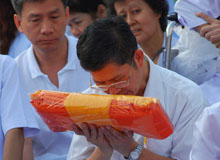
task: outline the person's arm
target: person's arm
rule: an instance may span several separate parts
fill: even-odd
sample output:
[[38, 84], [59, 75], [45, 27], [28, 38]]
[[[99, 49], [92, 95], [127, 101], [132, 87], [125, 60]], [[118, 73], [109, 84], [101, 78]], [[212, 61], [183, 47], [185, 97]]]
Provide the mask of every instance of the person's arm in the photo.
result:
[[175, 12], [177, 12], [179, 22], [184, 26], [185, 26], [190, 29], [194, 29], [196, 27], [206, 23], [206, 21], [202, 19], [195, 15], [195, 13], [200, 12], [207, 14], [212, 17], [216, 17], [220, 16], [220, 11], [219, 7], [220, 5], [220, 1], [218, 0], [178, 0], [175, 4]]
[[75, 134], [85, 136], [88, 142], [92, 143], [92, 144], [96, 145], [96, 149], [93, 152], [89, 157], [87, 160], [108, 160], [110, 159], [113, 152], [113, 150], [108, 141], [104, 135], [103, 132], [102, 127], [96, 127], [96, 125], [91, 124], [83, 123], [81, 129], [79, 126], [75, 125], [73, 125], [73, 132], [74, 130]]
[[[73, 131], [78, 135], [82, 135], [86, 137], [89, 142], [94, 144], [97, 146], [96, 148], [91, 155], [87, 160], [108, 160], [110, 159], [113, 152], [113, 149], [117, 151], [123, 155], [125, 157], [129, 157], [131, 151], [132, 151], [136, 148], [138, 144], [137, 143], [133, 138], [133, 132], [129, 131], [122, 132], [115, 129], [111, 127], [101, 126], [103, 127], [97, 127], [94, 125], [92, 125], [84, 123], [82, 126], [82, 129], [79, 127], [75, 125], [73, 127]], [[162, 156], [156, 154], [146, 149], [143, 149], [139, 159], [142, 160], [171, 160], [173, 159], [169, 158]]]
[[[130, 153], [137, 148], [138, 143], [133, 139], [133, 134], [131, 131], [127, 131], [127, 129], [125, 132], [117, 131], [117, 130], [113, 128], [108, 126], [109, 127], [104, 127], [103, 134], [106, 136], [114, 150], [116, 150], [121, 153], [124, 157], [129, 157]], [[165, 157], [154, 153], [150, 151], [147, 149], [143, 148], [140, 155], [139, 160], [174, 160], [171, 158]]]
[[12, 129], [7, 132], [5, 138], [3, 154], [3, 160], [22, 160], [22, 156], [24, 143], [23, 128], [14, 128], [16, 129]]
[[32, 145], [32, 138], [25, 138], [24, 145], [23, 156], [23, 160], [34, 160], [33, 152]]
[[220, 20], [215, 19], [201, 12], [200, 12], [196, 14], [197, 16], [202, 18], [203, 19], [208, 23], [197, 27], [196, 26], [196, 30], [200, 33], [201, 36], [206, 38], [208, 40], [212, 42], [216, 47], [216, 48], [220, 48]]
[[87, 160], [110, 160], [112, 153], [113, 152], [104, 152], [97, 147], [96, 147], [93, 153], [92, 154]]

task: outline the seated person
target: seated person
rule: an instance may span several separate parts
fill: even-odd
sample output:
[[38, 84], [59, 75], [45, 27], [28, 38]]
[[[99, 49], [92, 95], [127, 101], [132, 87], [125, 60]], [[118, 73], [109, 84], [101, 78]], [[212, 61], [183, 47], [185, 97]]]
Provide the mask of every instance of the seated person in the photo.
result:
[[[21, 54], [15, 59], [19, 68], [26, 93], [29, 94], [41, 89], [68, 92], [80, 92], [89, 87], [89, 73], [82, 68], [76, 54], [76, 39], [72, 36], [65, 35], [65, 32], [69, 16], [69, 8], [66, 6], [67, 0], [45, 0], [41, 1], [37, 0], [11, 0], [15, 9], [16, 13], [14, 16], [15, 23], [19, 31], [24, 33], [32, 43], [30, 47]], [[72, 131], [64, 132], [52, 132], [41, 118], [35, 111], [37, 121], [40, 128], [40, 133], [32, 138], [34, 159], [41, 160], [53, 160], [57, 159], [62, 160], [66, 160], [71, 140], [74, 133]]]
[[[141, 48], [155, 63], [161, 66], [165, 67], [165, 53], [164, 49], [165, 45], [165, 33], [167, 25], [167, 16], [169, 8], [168, 4], [166, 0], [113, 0], [106, 2], [108, 9], [115, 10], [116, 14], [123, 17], [129, 25]], [[178, 38], [173, 37], [173, 46]], [[110, 12], [114, 13], [113, 11]]]
[[201, 84], [201, 87], [205, 95], [209, 102], [209, 105], [216, 103], [220, 101], [219, 88], [220, 90], [220, 64], [219, 49], [215, 51], [213, 51], [214, 44], [216, 48], [220, 47], [220, 21], [216, 19], [220, 16], [220, 1], [218, 0], [197, 0], [193, 1], [187, 0], [178, 0], [175, 6], [175, 11], [178, 13], [179, 17], [179, 21], [184, 25], [191, 29], [194, 29], [199, 32], [200, 35], [213, 43], [212, 48], [210, 47], [203, 48], [208, 51], [205, 53], [203, 57], [209, 57], [209, 59], [206, 58], [206, 62], [207, 63], [203, 63], [203, 66], [206, 65], [207, 72], [211, 73], [208, 79]]
[[220, 4], [218, 0], [193, 0], [195, 1], [187, 0], [178, 0], [175, 5], [174, 9], [178, 14], [178, 20], [186, 29], [183, 30], [183, 35], [180, 35], [180, 39], [181, 43], [177, 43], [178, 47], [180, 48], [182, 55], [176, 60], [177, 66], [175, 70], [177, 72], [196, 82], [197, 84], [201, 84], [208, 80], [218, 72], [218, 67], [220, 63], [219, 54], [219, 50], [213, 45], [207, 40], [201, 37], [197, 32], [200, 32], [201, 27], [205, 25], [211, 26], [208, 22], [199, 15], [198, 12], [202, 12], [208, 15], [213, 18], [216, 18], [220, 16], [220, 12], [219, 8]]
[[[80, 60], [81, 65], [85, 70], [89, 71], [96, 85], [88, 89], [85, 93], [128, 95], [132, 95], [158, 98], [169, 117], [174, 127], [174, 133], [164, 140], [157, 140], [152, 138], [148, 138], [146, 144], [143, 136], [139, 135], [127, 130], [120, 132], [111, 127], [107, 126], [96, 127], [95, 125], [83, 123], [81, 128], [74, 124], [73, 129], [77, 135], [73, 137], [68, 155], [68, 160], [77, 160], [86, 159], [103, 160], [107, 159], [116, 160], [123, 159], [158, 160], [162, 159], [166, 160], [177, 159], [177, 160], [188, 159], [192, 143], [192, 131], [194, 123], [204, 108], [206, 104], [201, 91], [197, 85], [191, 81], [175, 73], [154, 64], [149, 57], [144, 54], [142, 50], [138, 49], [136, 39], [127, 23], [120, 17], [113, 17], [98, 20], [88, 27], [80, 37], [77, 46], [77, 54]], [[134, 158], [131, 153], [135, 153], [138, 155]]]
[[[208, 100], [209, 104], [210, 105], [211, 105], [220, 101], [220, 92], [219, 94], [220, 86], [220, 61], [218, 64], [217, 73], [210, 78], [210, 79], [206, 81], [202, 84], [200, 86], [204, 94]], [[213, 43], [216, 47], [220, 48], [220, 38], [219, 40], [220, 34], [220, 21], [212, 18], [202, 13], [198, 13], [198, 17], [199, 16], [206, 20], [209, 24], [209, 25], [202, 26], [200, 29], [200, 35], [205, 37]], [[220, 60], [220, 57], [219, 58]]]
[[[0, 140], [0, 159], [9, 160], [22, 160], [23, 149], [24, 149], [24, 153], [23, 157], [28, 159], [33, 160], [33, 156], [30, 151], [31, 151], [31, 144], [28, 138], [37, 134], [39, 130], [37, 123], [34, 117], [34, 110], [33, 106], [29, 103], [28, 99], [25, 94], [21, 82], [18, 69], [16, 65], [16, 62], [7, 56], [0, 55], [0, 122], [0, 126], [1, 130], [0, 135], [1, 139]], [[25, 142], [23, 141], [25, 137]]]

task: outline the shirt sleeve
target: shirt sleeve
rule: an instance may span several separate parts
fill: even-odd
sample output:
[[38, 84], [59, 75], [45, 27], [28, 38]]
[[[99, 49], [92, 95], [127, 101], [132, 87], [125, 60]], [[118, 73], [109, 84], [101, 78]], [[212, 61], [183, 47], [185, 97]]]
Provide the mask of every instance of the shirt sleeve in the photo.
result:
[[6, 134], [10, 129], [17, 128], [24, 128], [24, 136], [27, 137], [35, 135], [39, 130], [38, 131], [38, 126], [36, 121], [34, 117], [33, 108], [24, 92], [22, 85], [20, 81], [19, 72], [15, 61], [7, 57], [5, 61], [3, 61], [3, 66], [1, 63], [2, 70], [2, 74], [1, 89], [0, 104], [2, 127], [4, 134]]
[[68, 152], [67, 160], [82, 160], [86, 159], [91, 156], [91, 155], [95, 149], [95, 145], [92, 144], [88, 142], [86, 138], [84, 136], [74, 135], [70, 146], [69, 153]]
[[194, 139], [192, 147], [192, 150], [190, 154], [190, 160], [216, 160], [220, 159], [220, 152], [219, 154], [220, 146], [219, 134], [220, 132], [220, 119], [219, 115], [220, 109], [220, 103], [217, 104], [205, 109], [203, 113], [200, 117], [195, 124], [194, 131]]
[[197, 17], [195, 14], [198, 12], [202, 12], [214, 18], [216, 18], [220, 16], [220, 1], [218, 0], [178, 0], [175, 5], [174, 9], [178, 14], [178, 19], [181, 24], [191, 29], [206, 23], [206, 21], [201, 18]]

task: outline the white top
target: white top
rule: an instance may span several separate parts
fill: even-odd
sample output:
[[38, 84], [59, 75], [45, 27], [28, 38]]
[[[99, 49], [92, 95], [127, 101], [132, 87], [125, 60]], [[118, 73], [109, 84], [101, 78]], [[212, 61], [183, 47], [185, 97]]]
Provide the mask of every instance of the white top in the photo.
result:
[[13, 58], [17, 57], [20, 54], [25, 50], [31, 46], [31, 43], [23, 33], [18, 32], [16, 35], [16, 36], [10, 47], [8, 55], [9, 56]]
[[195, 124], [194, 131], [194, 139], [191, 153], [190, 154], [190, 160], [219, 160], [220, 158], [220, 140], [219, 136], [220, 130], [220, 115], [219, 117], [220, 109], [220, 103], [218, 103], [206, 108], [203, 113], [200, 117]]
[[212, 43], [205, 38], [200, 36], [196, 31], [187, 28], [181, 29], [183, 28], [179, 27], [174, 29], [178, 35], [180, 37], [177, 43], [173, 48], [179, 50], [179, 55], [175, 57], [172, 64], [171, 69], [172, 70], [194, 81], [195, 83], [200, 84], [208, 80], [217, 73], [218, 69], [220, 65], [219, 49], [215, 47]]
[[[179, 37], [179, 38], [178, 42], [176, 36], [172, 36], [172, 53], [174, 50], [178, 50], [178, 54], [171, 62], [171, 66], [170, 70], [174, 71], [183, 76], [193, 81], [199, 85], [208, 80], [213, 76], [215, 75], [220, 65], [219, 49], [215, 47], [212, 43], [205, 38], [201, 37], [196, 31], [192, 30], [190, 30], [187, 28], [182, 29], [181, 27], [176, 27], [174, 33], [176, 32]], [[160, 55], [159, 57], [158, 64], [160, 66], [165, 67], [166, 61], [166, 56], [165, 49]], [[165, 47], [165, 40], [163, 46]]]
[[206, 98], [208, 99], [209, 105], [211, 105], [215, 103], [220, 102], [220, 73], [218, 73], [209, 80], [205, 82], [201, 85], [200, 86]]
[[[32, 93], [39, 89], [59, 91], [70, 92], [80, 92], [88, 88], [89, 84], [89, 73], [84, 70], [81, 66], [76, 54], [76, 39], [72, 37], [67, 36], [68, 42], [68, 61], [65, 67], [58, 72], [59, 88], [58, 88], [49, 80], [48, 76], [42, 73], [37, 63], [35, 56], [33, 52], [33, 48], [32, 46], [27, 50], [16, 58], [17, 63], [21, 72], [22, 79], [25, 83], [25, 89], [28, 94]], [[38, 122], [41, 130], [39, 134], [33, 138], [33, 148], [34, 152], [35, 160], [66, 160], [67, 154], [69, 147], [73, 134], [73, 132], [51, 132], [47, 126], [36, 112]]]
[[37, 133], [39, 132], [37, 123], [33, 117], [34, 115], [34, 110], [32, 105], [30, 104], [28, 99], [24, 91], [20, 80], [19, 73], [18, 69], [15, 62], [10, 58], [7, 56], [0, 55], [0, 129], [1, 127], [0, 136], [0, 160], [2, 159], [3, 147], [6, 133], [11, 129], [16, 128], [20, 128], [20, 127], [24, 128], [24, 137], [29, 137], [33, 136]]
[[[144, 147], [152, 151], [153, 152], [164, 156], [173, 158], [179, 160], [188, 160], [191, 148], [192, 140], [193, 132], [192, 134], [193, 125], [205, 106], [205, 101], [201, 91], [197, 85], [191, 81], [173, 72], [156, 65], [150, 60], [150, 73], [148, 83], [144, 95], [146, 97], [155, 97], [159, 99], [170, 119], [175, 128], [173, 129], [175, 130], [173, 134], [167, 138], [163, 140], [149, 139], [147, 143]], [[74, 135], [68, 155], [68, 160], [82, 160], [90, 156], [93, 151], [95, 147], [87, 141], [85, 137], [76, 135]], [[110, 160], [124, 160], [124, 157], [117, 152], [115, 150]], [[134, 137], [137, 142], [143, 146], [144, 137], [140, 135], [135, 134]], [[90, 93], [96, 93], [90, 89], [85, 92]]]
[[175, 12], [179, 13], [178, 14], [178, 19], [181, 24], [191, 29], [200, 25], [207, 23], [206, 21], [201, 18], [197, 17], [195, 14], [198, 12], [202, 12], [214, 18], [216, 18], [220, 16], [220, 1], [218, 0], [178, 0], [175, 5], [174, 8]]

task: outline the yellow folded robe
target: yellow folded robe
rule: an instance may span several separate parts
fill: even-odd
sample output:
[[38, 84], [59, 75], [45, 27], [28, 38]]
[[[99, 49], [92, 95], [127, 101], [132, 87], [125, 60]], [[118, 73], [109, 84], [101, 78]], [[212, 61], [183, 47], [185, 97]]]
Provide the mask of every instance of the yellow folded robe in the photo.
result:
[[126, 129], [131, 130], [135, 132], [144, 136], [160, 139], [164, 139], [173, 133], [173, 127], [167, 115], [164, 111], [158, 99], [154, 98], [136, 96], [116, 95], [100, 95], [88, 94], [72, 93], [49, 91], [44, 90], [40, 90], [31, 95], [31, 102], [50, 129], [57, 132], [72, 130], [72, 124], [81, 124], [82, 122], [86, 122], [91, 124], [95, 124], [98, 126], [105, 125], [109, 125], [119, 129]]

